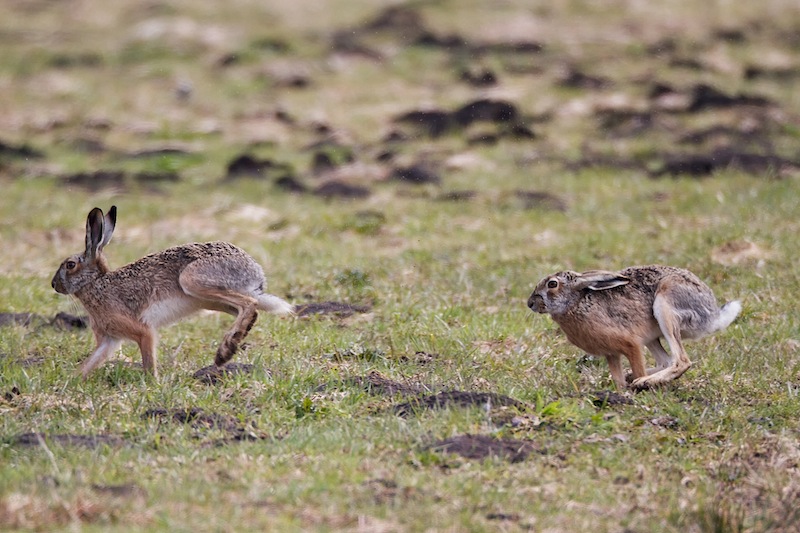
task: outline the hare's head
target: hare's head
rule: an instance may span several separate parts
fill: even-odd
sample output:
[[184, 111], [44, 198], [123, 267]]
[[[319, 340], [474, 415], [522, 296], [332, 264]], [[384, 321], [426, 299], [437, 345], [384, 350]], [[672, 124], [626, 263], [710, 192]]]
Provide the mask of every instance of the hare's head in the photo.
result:
[[562, 271], [543, 278], [537, 285], [527, 302], [529, 308], [535, 312], [556, 315], [565, 313], [582, 298], [583, 292], [587, 290], [596, 291], [609, 289], [630, 283], [630, 279], [615, 272], [601, 271], [591, 271], [580, 273], [569, 271]]
[[70, 256], [63, 261], [52, 280], [51, 285], [59, 294], [74, 294], [100, 275], [105, 274], [109, 270], [102, 250], [110, 241], [114, 230], [116, 219], [116, 206], [112, 206], [108, 213], [104, 215], [99, 208], [92, 209], [87, 218], [86, 229], [86, 246], [83, 253]]

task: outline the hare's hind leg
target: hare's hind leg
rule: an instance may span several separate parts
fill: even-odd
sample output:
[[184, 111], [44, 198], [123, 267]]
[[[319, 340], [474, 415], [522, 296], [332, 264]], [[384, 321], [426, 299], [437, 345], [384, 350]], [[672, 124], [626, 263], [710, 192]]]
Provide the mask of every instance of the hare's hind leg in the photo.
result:
[[670, 354], [661, 346], [660, 338], [656, 338], [656, 339], [646, 344], [648, 350], [652, 353], [656, 360], [656, 368], [647, 368], [647, 374], [649, 375], [653, 374], [670, 366], [672, 359]]
[[[680, 326], [680, 320], [675, 312], [675, 308], [669, 294], [669, 285], [663, 285], [657, 291], [653, 306], [653, 311], [662, 333], [669, 346], [669, 352], [666, 368], [659, 370], [648, 376], [634, 380], [632, 387], [642, 389], [666, 383], [676, 379], [692, 366], [681, 341]], [[667, 352], [659, 344], [661, 357]], [[654, 353], [658, 361], [659, 353], [656, 349]]]
[[235, 314], [236, 318], [231, 328], [225, 335], [216, 353], [215, 363], [219, 368], [230, 361], [238, 349], [240, 343], [245, 338], [257, 319], [257, 312], [258, 300], [252, 296], [229, 288], [221, 288], [216, 280], [210, 279], [191, 268], [194, 264], [186, 268], [179, 278], [179, 282], [185, 293], [199, 300], [205, 308]]

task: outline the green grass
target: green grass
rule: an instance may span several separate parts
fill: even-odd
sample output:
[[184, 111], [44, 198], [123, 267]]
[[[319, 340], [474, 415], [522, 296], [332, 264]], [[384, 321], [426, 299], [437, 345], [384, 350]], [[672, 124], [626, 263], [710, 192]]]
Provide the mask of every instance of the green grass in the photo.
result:
[[[377, 7], [353, 2], [263, 8], [243, 0], [222, 14], [182, 1], [148, 11], [129, 3], [93, 7], [81, 16], [61, 6], [0, 6], [0, 38], [8, 50], [0, 64], [0, 142], [29, 144], [46, 152], [42, 161], [0, 155], [0, 312], [82, 313], [77, 303], [52, 291], [49, 281], [62, 258], [83, 248], [85, 214], [93, 207], [119, 206], [117, 230], [107, 252], [113, 267], [160, 249], [192, 240], [229, 240], [249, 251], [266, 269], [270, 292], [300, 303], [332, 300], [372, 306], [369, 312], [348, 317], [276, 318], [262, 314], [234, 362], [254, 364], [254, 371], [207, 386], [191, 375], [210, 363], [231, 317], [202, 314], [161, 331], [158, 380], [143, 374], [133, 343], [84, 381], [76, 370], [94, 346], [88, 330], [62, 331], [43, 323], [0, 327], [0, 530], [162, 531], [785, 531], [797, 526], [800, 489], [800, 319], [798, 315], [798, 173], [754, 175], [731, 169], [704, 179], [653, 179], [641, 171], [597, 167], [570, 171], [562, 162], [595, 153], [642, 159], [704, 148], [675, 143], [684, 130], [756, 119], [731, 111], [668, 116], [665, 127], [625, 139], [600, 131], [590, 109], [608, 99], [641, 106], [651, 77], [683, 87], [703, 80], [728, 91], [767, 94], [779, 107], [755, 117], [766, 124], [778, 154], [796, 159], [794, 118], [800, 106], [791, 82], [742, 80], [740, 71], [772, 47], [798, 65], [798, 48], [782, 34], [800, 23], [794, 4], [772, 0], [768, 9], [676, 3], [668, 18], [659, 7], [575, 2], [535, 8], [513, 1], [491, 10], [475, 2], [421, 4], [426, 25], [443, 35], [455, 32], [477, 42], [508, 39], [545, 41], [545, 53], [526, 57], [490, 56], [477, 59], [500, 74], [501, 86], [487, 91], [460, 83], [454, 68], [470, 59], [423, 47], [395, 47], [390, 35], [369, 36], [387, 57], [383, 62], [329, 55], [329, 33], [371, 19]], [[709, 283], [720, 301], [742, 299], [743, 313], [726, 331], [686, 346], [694, 366], [673, 385], [629, 396], [631, 404], [594, 405], [593, 394], [613, 388], [605, 361], [587, 357], [568, 342], [549, 318], [531, 313], [524, 303], [538, 280], [557, 269], [613, 269], [650, 262], [687, 267]], [[442, 177], [442, 185], [415, 186], [383, 180], [390, 167], [375, 162], [395, 115], [433, 105], [449, 110], [487, 94], [512, 101], [536, 120], [537, 140], [470, 146], [459, 133], [396, 144], [397, 165], [425, 159]], [[286, 163], [310, 187], [325, 180], [310, 173], [317, 123], [327, 123], [346, 150], [327, 148], [335, 158], [356, 157], [342, 179], [371, 188], [371, 197], [350, 201], [289, 194], [266, 180], [223, 181], [227, 162], [244, 152]], [[409, 398], [370, 394], [352, 380], [372, 374], [429, 391], [497, 392], [530, 405], [524, 413], [508, 407], [451, 408], [398, 418], [390, 407]], [[470, 459], [429, 448], [440, 440], [467, 433], [525, 440], [536, 450], [522, 462]], [[97, 169], [179, 172], [180, 182], [92, 192], [60, 185], [60, 175]], [[229, 40], [205, 40], [203, 32], [141, 41], [128, 24], [180, 15], [209, 31], [221, 28]], [[647, 44], [674, 35], [678, 50], [723, 66], [692, 73], [646, 53]], [[565, 63], [614, 79], [614, 88], [601, 94], [553, 86]], [[237, 425], [238, 441], [228, 429], [143, 416], [149, 409], [194, 409]], [[307, 89], [280, 88], [269, 76], [286, 63], [310, 74]], [[525, 208], [517, 190], [544, 191], [565, 200], [568, 209]], [[723, 254], [726, 243], [752, 242], [760, 252], [734, 263]], [[166, 146], [184, 146], [191, 154], [135, 159], [125, 154]], [[54, 435], [101, 436], [109, 441], [94, 448], [57, 442]], [[745, 43], [710, 41], [716, 28], [744, 28]], [[110, 149], [101, 153], [79, 152], [72, 140], [97, 137]], [[195, 91], [187, 103], [174, 99], [175, 83], [190, 78]], [[475, 190], [474, 199], [457, 202], [437, 200], [442, 192]], [[34, 431], [51, 437], [40, 444], [21, 446], [16, 437]], [[241, 62], [223, 69], [216, 61], [231, 51], [243, 54]], [[68, 63], [94, 50], [100, 64]], [[289, 113], [295, 125], [273, 120], [277, 109]], [[271, 39], [285, 44], [285, 50], [255, 44]], [[46, 47], [37, 37], [53, 34]]]

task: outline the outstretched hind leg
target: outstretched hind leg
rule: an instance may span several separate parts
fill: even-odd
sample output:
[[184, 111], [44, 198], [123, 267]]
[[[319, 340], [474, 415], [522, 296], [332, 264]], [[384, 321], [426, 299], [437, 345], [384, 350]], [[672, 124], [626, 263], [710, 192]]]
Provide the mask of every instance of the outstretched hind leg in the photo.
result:
[[256, 322], [258, 301], [252, 296], [234, 290], [206, 285], [202, 277], [194, 276], [191, 270], [187, 267], [179, 278], [180, 285], [187, 294], [202, 301], [204, 307], [214, 310], [220, 310], [236, 314], [236, 318], [232, 326], [225, 335], [216, 352], [215, 363], [217, 367], [223, 366], [232, 359], [242, 341]]
[[[681, 341], [680, 321], [675, 311], [669, 296], [669, 284], [663, 285], [657, 291], [653, 307], [653, 311], [662, 333], [668, 344], [670, 351], [668, 366], [649, 375], [633, 381], [632, 387], [642, 389], [666, 383], [676, 379], [692, 366]], [[665, 351], [658, 342], [660, 353], [657, 348], [654, 352], [658, 362], [659, 352], [664, 358]]]

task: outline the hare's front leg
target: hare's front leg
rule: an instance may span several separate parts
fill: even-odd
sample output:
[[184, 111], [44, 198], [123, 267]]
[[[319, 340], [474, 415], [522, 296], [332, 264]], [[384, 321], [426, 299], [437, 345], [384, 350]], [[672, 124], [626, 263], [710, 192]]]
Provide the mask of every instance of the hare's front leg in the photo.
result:
[[612, 355], [607, 355], [606, 358], [612, 378], [618, 388], [622, 390], [626, 385], [621, 362], [621, 356], [617, 353]]
[[80, 370], [83, 378], [86, 379], [89, 374], [106, 360], [111, 355], [119, 349], [122, 341], [117, 339], [95, 333], [97, 345], [93, 353], [82, 363]]

